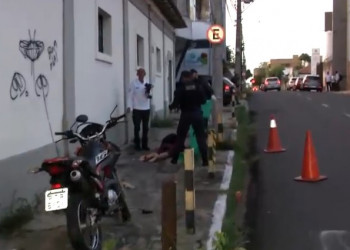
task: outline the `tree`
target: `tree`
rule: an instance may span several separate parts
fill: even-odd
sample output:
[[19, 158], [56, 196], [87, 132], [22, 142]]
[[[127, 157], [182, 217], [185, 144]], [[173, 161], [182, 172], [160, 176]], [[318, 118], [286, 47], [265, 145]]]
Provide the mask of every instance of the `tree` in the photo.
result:
[[306, 54], [308, 53], [303, 53], [299, 56], [299, 60], [300, 60], [302, 65], [305, 66], [307, 66], [305, 65], [311, 62], [311, 58], [310, 55]]
[[247, 79], [253, 76], [253, 75], [250, 70], [249, 68], [246, 72], [246, 79]]
[[280, 78], [278, 79], [282, 79], [284, 75], [284, 73], [285, 67], [281, 65], [277, 65], [275, 66], [269, 70], [269, 71], [268, 75], [270, 76], [274, 76]]
[[235, 60], [235, 56], [234, 51], [229, 47], [231, 46], [226, 46], [226, 58], [228, 63], [230, 64], [234, 64]]

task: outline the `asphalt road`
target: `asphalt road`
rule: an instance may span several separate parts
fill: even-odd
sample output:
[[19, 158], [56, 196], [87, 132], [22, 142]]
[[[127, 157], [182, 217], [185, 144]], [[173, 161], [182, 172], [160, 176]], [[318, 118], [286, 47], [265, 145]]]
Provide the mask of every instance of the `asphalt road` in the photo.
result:
[[[256, 250], [350, 250], [350, 95], [327, 93], [291, 92], [273, 92], [253, 94], [250, 104], [250, 109], [257, 112], [256, 125], [258, 136], [258, 148], [260, 155], [257, 218], [255, 236], [253, 240]], [[302, 183], [294, 181], [294, 177], [299, 176], [301, 172], [305, 135], [307, 129], [312, 131], [312, 136], [319, 164], [321, 174], [328, 176], [328, 180], [317, 183]], [[286, 153], [274, 154], [265, 154], [263, 151], [267, 143], [269, 128], [269, 117], [272, 113], [276, 116], [279, 133], [283, 146], [287, 148]]]

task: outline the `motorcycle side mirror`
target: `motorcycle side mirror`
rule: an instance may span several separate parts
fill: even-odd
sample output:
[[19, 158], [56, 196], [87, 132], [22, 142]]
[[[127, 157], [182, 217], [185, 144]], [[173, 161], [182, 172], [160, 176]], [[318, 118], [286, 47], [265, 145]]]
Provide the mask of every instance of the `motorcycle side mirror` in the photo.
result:
[[86, 123], [88, 120], [88, 116], [83, 114], [81, 115], [80, 115], [76, 118], [76, 122], [82, 123]]
[[110, 118], [112, 118], [112, 115], [118, 106], [118, 103], [114, 108], [110, 114]]

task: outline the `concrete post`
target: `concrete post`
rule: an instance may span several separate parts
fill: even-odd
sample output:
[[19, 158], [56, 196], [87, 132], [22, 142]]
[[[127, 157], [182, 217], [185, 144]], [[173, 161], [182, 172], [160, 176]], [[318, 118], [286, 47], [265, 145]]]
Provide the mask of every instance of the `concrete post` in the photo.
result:
[[192, 147], [191, 149], [187, 149], [184, 151], [185, 179], [185, 200], [186, 222], [186, 227], [188, 234], [195, 234], [195, 200], [194, 179], [194, 151]]
[[[215, 107], [212, 112], [213, 124], [216, 129], [218, 125], [218, 119], [217, 114], [221, 114], [223, 107], [223, 48], [222, 44], [212, 44], [213, 56], [213, 60], [212, 64], [213, 66], [213, 70], [212, 85], [217, 99]], [[211, 6], [214, 14], [213, 19], [214, 24], [223, 25], [223, 18], [222, 0], [215, 0], [211, 2]]]
[[162, 246], [162, 250], [176, 250], [177, 227], [176, 198], [176, 183], [172, 180], [163, 182], [162, 191]]

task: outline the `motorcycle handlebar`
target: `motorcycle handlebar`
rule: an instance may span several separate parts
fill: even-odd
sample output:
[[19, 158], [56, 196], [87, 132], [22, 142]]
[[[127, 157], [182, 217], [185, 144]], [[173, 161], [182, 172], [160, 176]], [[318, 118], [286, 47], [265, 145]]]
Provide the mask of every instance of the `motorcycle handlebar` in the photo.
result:
[[126, 114], [124, 114], [115, 118], [111, 118], [111, 120], [107, 121], [105, 125], [103, 127], [100, 133], [94, 135], [89, 137], [85, 137], [81, 135], [78, 133], [76, 133], [71, 130], [70, 130], [63, 132], [55, 132], [55, 135], [60, 135], [65, 136], [68, 138], [66, 139], [71, 139], [75, 137], [76, 137], [84, 141], [87, 141], [101, 136], [102, 135], [103, 135], [107, 128], [113, 127], [113, 126], [117, 124], [118, 121], [126, 116]]

